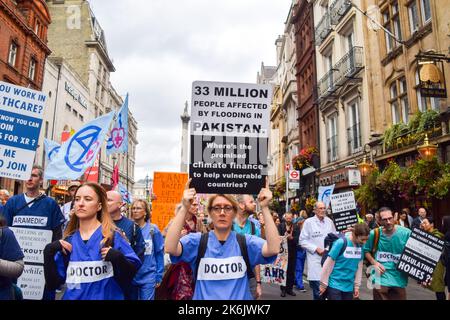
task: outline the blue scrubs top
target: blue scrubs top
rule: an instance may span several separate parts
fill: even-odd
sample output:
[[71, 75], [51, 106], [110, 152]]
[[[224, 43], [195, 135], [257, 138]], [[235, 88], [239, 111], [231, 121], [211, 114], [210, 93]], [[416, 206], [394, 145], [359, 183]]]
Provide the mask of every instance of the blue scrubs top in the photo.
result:
[[[66, 271], [64, 264], [65, 256], [59, 251], [55, 256], [55, 261], [57, 265], [59, 275], [66, 280], [67, 288], [62, 298], [64, 300], [124, 300], [124, 293], [114, 277], [114, 271], [111, 262], [102, 260], [101, 253], [102, 246], [101, 242], [103, 238], [101, 226], [98, 227], [86, 244], [82, 239], [80, 234], [77, 230], [67, 241], [72, 244], [73, 248], [69, 258], [69, 264]], [[141, 265], [141, 261], [127, 242], [117, 231], [114, 236], [114, 243], [113, 248], [123, 253], [128, 261], [132, 262], [138, 269]]]
[[[13, 261], [22, 260], [24, 256], [19, 244], [16, 239], [14, 233], [8, 228], [4, 226], [0, 240], [0, 259], [9, 261]], [[11, 300], [11, 288], [12, 280], [16, 280], [6, 277], [0, 276], [0, 300]]]
[[[250, 291], [245, 262], [242, 256], [235, 232], [232, 231], [223, 245], [219, 241], [214, 232], [210, 230], [207, 247], [204, 257], [200, 261], [193, 300], [252, 300], [253, 298]], [[176, 263], [182, 261], [189, 263], [193, 271], [197, 269], [195, 265], [201, 236], [201, 233], [191, 233], [179, 239], [184, 249], [180, 257], [170, 256], [172, 263]], [[262, 254], [262, 250], [265, 240], [255, 236], [245, 235], [250, 265], [253, 270], [256, 265], [263, 264], [272, 264], [278, 255], [266, 258]]]

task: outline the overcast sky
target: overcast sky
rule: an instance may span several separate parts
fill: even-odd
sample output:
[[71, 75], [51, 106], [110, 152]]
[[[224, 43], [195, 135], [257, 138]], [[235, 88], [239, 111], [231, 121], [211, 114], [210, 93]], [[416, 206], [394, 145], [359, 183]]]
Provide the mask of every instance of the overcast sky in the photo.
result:
[[284, 31], [284, 23], [288, 14], [291, 0], [134, 0], [130, 1], [116, 0], [90, 0], [93, 11], [105, 32], [109, 54], [113, 60], [117, 71], [111, 74], [111, 82], [119, 94], [124, 95], [128, 92], [130, 109], [138, 123], [138, 145], [136, 151], [135, 181], [142, 179], [148, 174], [152, 179], [154, 171], [178, 172], [180, 168], [181, 144], [181, 116], [186, 101], [190, 104], [192, 82], [196, 80], [213, 81], [245, 82], [254, 83], [262, 61], [266, 65], [276, 65], [276, 52], [274, 42]]

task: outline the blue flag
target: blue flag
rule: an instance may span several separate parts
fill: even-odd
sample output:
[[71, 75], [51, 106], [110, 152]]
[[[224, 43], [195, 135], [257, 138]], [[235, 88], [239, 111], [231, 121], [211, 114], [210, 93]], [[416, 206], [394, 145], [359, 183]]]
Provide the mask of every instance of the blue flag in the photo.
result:
[[45, 138], [44, 141], [44, 148], [47, 160], [49, 161], [53, 160], [51, 159], [56, 156], [61, 146], [60, 144], [56, 142]]
[[114, 126], [110, 132], [108, 141], [107, 142], [106, 152], [107, 156], [116, 153], [124, 153], [128, 152], [128, 93], [121, 108], [118, 113], [117, 119]]
[[123, 184], [119, 182], [118, 186], [119, 192], [122, 196], [123, 201], [129, 204], [133, 202], [132, 194], [131, 194]]
[[332, 195], [334, 190], [335, 184], [327, 186], [319, 186], [318, 195], [318, 201], [322, 201], [324, 203], [326, 208], [328, 207], [331, 201], [331, 195]]
[[95, 160], [108, 131], [114, 116], [115, 112], [113, 111], [105, 115], [95, 119], [85, 125], [76, 132], [70, 139], [63, 143], [59, 151], [51, 160], [48, 164], [45, 171], [44, 179], [69, 180], [76, 180], [83, 175], [87, 168], [91, 167]]

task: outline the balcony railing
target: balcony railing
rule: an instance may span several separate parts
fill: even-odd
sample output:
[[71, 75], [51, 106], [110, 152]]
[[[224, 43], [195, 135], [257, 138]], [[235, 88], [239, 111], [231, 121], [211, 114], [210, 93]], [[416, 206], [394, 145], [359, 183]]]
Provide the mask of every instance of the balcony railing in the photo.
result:
[[336, 85], [340, 85], [359, 71], [359, 70], [363, 68], [363, 47], [352, 47], [352, 49], [337, 62], [333, 68], [336, 70]]
[[340, 22], [341, 18], [342, 19], [352, 6], [351, 1], [347, 0], [336, 0], [331, 4], [330, 8], [330, 12], [331, 24], [336, 25]]
[[327, 72], [318, 82], [318, 95], [320, 99], [326, 96], [330, 93], [336, 90], [336, 87], [344, 84], [348, 79], [352, 77], [363, 68], [363, 47], [352, 47], [352, 49], [346, 54], [334, 65], [332, 69]]
[[323, 98], [324, 97], [335, 90], [335, 86], [334, 82], [335, 74], [336, 70], [332, 69], [331, 68], [318, 82], [318, 94], [319, 98]]
[[326, 38], [331, 32], [331, 20], [329, 12], [327, 11], [323, 16], [319, 23], [318, 24], [315, 28], [315, 41], [317, 46], [320, 46]]

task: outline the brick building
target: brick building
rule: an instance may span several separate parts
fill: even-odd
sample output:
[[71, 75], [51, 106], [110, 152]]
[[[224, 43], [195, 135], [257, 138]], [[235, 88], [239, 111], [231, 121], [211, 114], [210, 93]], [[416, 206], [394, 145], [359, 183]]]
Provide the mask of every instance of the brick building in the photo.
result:
[[[51, 52], [47, 44], [47, 32], [51, 19], [46, 3], [42, 0], [0, 0], [0, 81], [2, 81], [38, 90], [42, 89], [44, 74], [44, 68], [47, 57]], [[5, 178], [0, 178], [0, 188], [9, 190], [11, 194], [21, 192], [21, 185], [19, 181]]]

